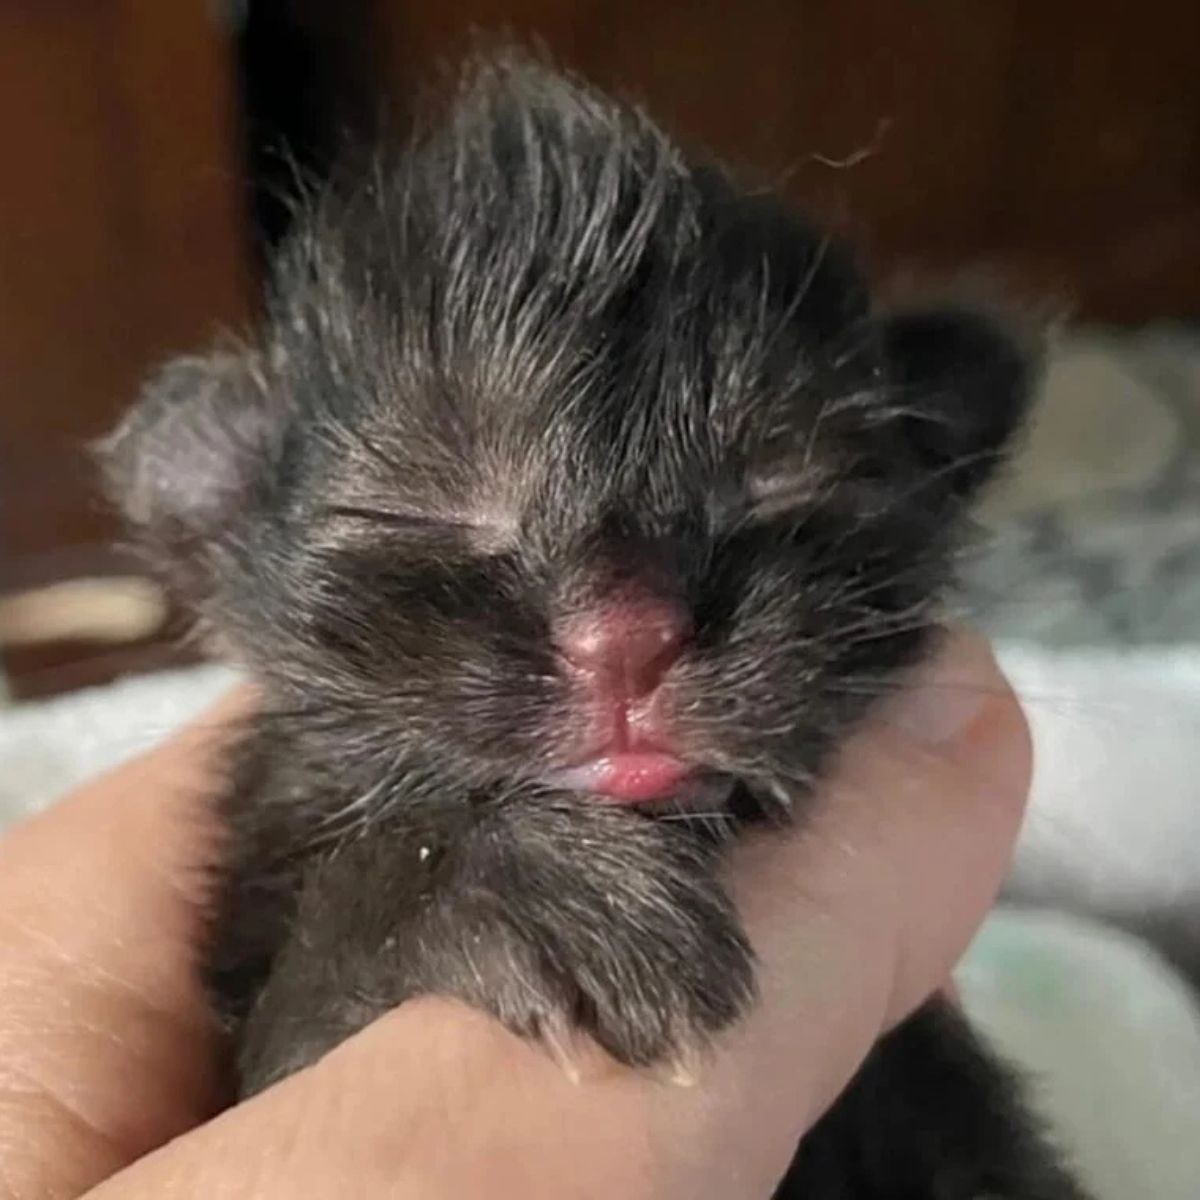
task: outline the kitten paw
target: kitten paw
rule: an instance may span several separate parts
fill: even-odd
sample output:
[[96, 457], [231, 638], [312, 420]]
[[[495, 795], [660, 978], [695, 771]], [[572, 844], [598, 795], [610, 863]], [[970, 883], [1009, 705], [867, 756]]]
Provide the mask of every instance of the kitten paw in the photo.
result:
[[675, 1084], [695, 1079], [706, 1045], [745, 1011], [754, 997], [753, 958], [733, 908], [714, 875], [712, 849], [649, 820], [588, 802], [584, 810], [576, 799], [568, 805], [525, 806], [511, 818], [538, 826], [519, 830], [520, 836], [501, 839], [485, 826], [468, 854], [472, 890], [454, 903], [452, 935], [460, 948], [461, 966], [453, 991], [496, 1015], [510, 1030], [545, 1043], [560, 1062], [576, 1030], [586, 1032], [618, 1062], [668, 1072]]

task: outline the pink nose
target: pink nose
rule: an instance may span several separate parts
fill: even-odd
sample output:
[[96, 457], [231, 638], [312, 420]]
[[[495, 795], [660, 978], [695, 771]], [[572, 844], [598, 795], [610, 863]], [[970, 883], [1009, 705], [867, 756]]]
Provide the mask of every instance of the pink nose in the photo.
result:
[[690, 632], [690, 624], [685, 613], [668, 601], [641, 597], [615, 600], [565, 623], [559, 631], [559, 646], [565, 660], [590, 677], [590, 682], [626, 699], [647, 695], [659, 685], [665, 672], [676, 660]]

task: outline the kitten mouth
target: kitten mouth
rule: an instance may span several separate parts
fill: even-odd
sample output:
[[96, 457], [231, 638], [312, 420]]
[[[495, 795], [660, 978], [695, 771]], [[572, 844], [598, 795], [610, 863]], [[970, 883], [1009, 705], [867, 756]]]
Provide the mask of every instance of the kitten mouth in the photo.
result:
[[664, 752], [649, 750], [621, 750], [599, 756], [582, 764], [554, 773], [550, 781], [569, 790], [588, 792], [617, 803], [634, 804], [667, 799], [673, 796], [693, 773], [693, 768], [675, 756]]

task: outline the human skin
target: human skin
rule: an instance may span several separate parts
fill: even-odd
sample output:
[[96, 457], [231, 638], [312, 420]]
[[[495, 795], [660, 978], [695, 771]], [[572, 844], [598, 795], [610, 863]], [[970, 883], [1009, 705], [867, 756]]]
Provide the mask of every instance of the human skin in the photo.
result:
[[1014, 842], [1029, 781], [1030, 741], [1020, 709], [983, 642], [957, 631], [920, 678], [844, 748], [799, 835], [753, 837], [733, 850], [726, 873], [759, 959], [761, 1000], [749, 1017], [688, 1069], [688, 1083], [617, 1067], [587, 1043], [571, 1049], [573, 1071], [475, 1012], [439, 997], [409, 1002], [340, 1046], [321, 1061], [239, 1106], [223, 1104], [220, 1044], [192, 972], [205, 888], [204, 866], [219, 850], [219, 832], [206, 803], [222, 728], [254, 702], [251, 692], [234, 694], [199, 722], [0, 838], [0, 1198], [125, 1200], [421, 1197], [767, 1200], [802, 1134], [838, 1094], [877, 1037], [944, 985], [998, 890]]

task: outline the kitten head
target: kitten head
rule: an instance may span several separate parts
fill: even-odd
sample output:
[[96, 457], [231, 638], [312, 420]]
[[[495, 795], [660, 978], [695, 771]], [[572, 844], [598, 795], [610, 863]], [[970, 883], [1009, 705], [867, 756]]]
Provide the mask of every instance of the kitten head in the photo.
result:
[[716, 167], [687, 160], [643, 115], [539, 66], [508, 59], [475, 68], [446, 120], [402, 155], [319, 199], [280, 258], [267, 319], [255, 343], [168, 365], [105, 447], [108, 480], [144, 548], [271, 693], [364, 762], [431, 761], [473, 783], [542, 778], [626, 801], [682, 795], [698, 777], [740, 778], [761, 794], [792, 795], [803, 788], [826, 748], [925, 644], [968, 503], [998, 462], [1025, 409], [1031, 374], [1023, 348], [985, 316], [957, 309], [897, 314], [876, 311], [849, 256], [767, 196], [743, 193]]

